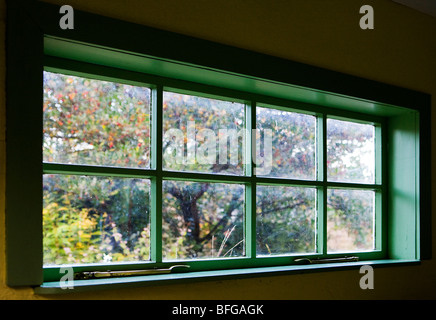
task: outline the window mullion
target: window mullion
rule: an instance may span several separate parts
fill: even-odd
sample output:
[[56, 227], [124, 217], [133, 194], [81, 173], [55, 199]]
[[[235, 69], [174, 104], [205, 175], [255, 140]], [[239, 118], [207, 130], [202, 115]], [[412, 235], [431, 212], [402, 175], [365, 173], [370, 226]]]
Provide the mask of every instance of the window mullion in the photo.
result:
[[382, 212], [387, 212], [386, 203], [386, 189], [385, 184], [386, 180], [384, 179], [386, 170], [384, 163], [386, 163], [385, 157], [383, 154], [384, 145], [383, 147], [383, 129], [382, 125], [376, 125], [375, 128], [375, 183], [381, 185], [382, 189], [376, 191], [375, 196], [375, 207], [374, 236], [374, 250], [383, 250], [386, 246], [385, 240], [386, 238], [385, 225], [385, 221], [386, 215], [382, 215]]
[[251, 177], [250, 181], [246, 186], [246, 208], [245, 212], [246, 218], [246, 254], [248, 258], [256, 258], [256, 191], [255, 168], [256, 143], [253, 137], [255, 137], [256, 121], [256, 103], [254, 101], [246, 104], [246, 127], [247, 129], [245, 157], [246, 169], [246, 175]]
[[317, 188], [317, 252], [323, 255], [327, 254], [327, 151], [326, 116], [325, 114], [319, 114], [317, 117], [317, 137], [316, 141], [317, 145], [317, 179], [322, 182], [322, 186]]
[[162, 138], [163, 134], [162, 121], [162, 112], [163, 90], [162, 86], [158, 86], [152, 90], [152, 125], [151, 154], [152, 168], [155, 169], [155, 176], [152, 180], [151, 187], [151, 260], [158, 263], [162, 261]]

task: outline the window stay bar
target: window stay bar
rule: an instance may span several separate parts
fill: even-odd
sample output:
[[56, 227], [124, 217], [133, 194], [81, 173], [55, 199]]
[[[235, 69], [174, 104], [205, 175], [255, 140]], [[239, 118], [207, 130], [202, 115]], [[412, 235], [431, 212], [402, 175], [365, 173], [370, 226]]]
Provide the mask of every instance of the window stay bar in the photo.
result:
[[293, 261], [297, 262], [301, 262], [311, 264], [320, 264], [327, 263], [346, 262], [354, 262], [359, 261], [359, 257], [355, 256], [348, 256], [350, 257], [345, 256], [347, 257], [328, 258], [314, 259], [304, 258], [300, 258]]
[[82, 280], [102, 278], [118, 277], [135, 276], [149, 275], [160, 274], [167, 274], [172, 272], [176, 268], [189, 268], [189, 265], [174, 265], [168, 268], [159, 268], [139, 270], [115, 271], [102, 271], [80, 272], [75, 274], [74, 279], [77, 280]]

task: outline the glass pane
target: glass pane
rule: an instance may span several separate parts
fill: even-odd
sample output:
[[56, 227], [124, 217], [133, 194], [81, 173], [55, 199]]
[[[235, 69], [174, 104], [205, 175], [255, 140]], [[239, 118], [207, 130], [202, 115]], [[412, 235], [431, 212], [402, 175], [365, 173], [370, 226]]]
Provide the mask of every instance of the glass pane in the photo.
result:
[[374, 183], [375, 165], [375, 131], [373, 125], [362, 124], [331, 119], [327, 119], [327, 166], [328, 180], [342, 182], [369, 183]]
[[315, 252], [316, 228], [315, 224], [316, 218], [316, 188], [295, 187], [273, 186], [258, 186], [257, 189], [256, 222], [257, 234], [257, 255], [267, 255], [297, 253], [308, 253]]
[[149, 168], [150, 150], [150, 89], [148, 88], [90, 79], [48, 72], [44, 72], [44, 87], [43, 118], [44, 123], [43, 140], [43, 159], [47, 162], [75, 164]]
[[[264, 133], [263, 144], [257, 141], [257, 169], [256, 174], [269, 176], [296, 179], [315, 179], [316, 170], [315, 166], [316, 160], [315, 154], [316, 130], [316, 117], [308, 115], [266, 108], [257, 107], [257, 114], [256, 125], [258, 132], [258, 140], [260, 134]], [[269, 147], [266, 138], [270, 132], [272, 142]]]
[[45, 265], [50, 265], [128, 261], [149, 260], [150, 244], [150, 181], [139, 179], [57, 175], [43, 175], [43, 246], [44, 250], [43, 259]]
[[175, 259], [215, 258], [243, 256], [245, 251], [244, 247], [244, 186], [235, 184], [189, 182], [177, 181], [163, 181], [163, 188], [163, 256], [164, 260]]
[[375, 245], [374, 232], [375, 210], [375, 192], [366, 190], [352, 190], [328, 189], [327, 234], [327, 244], [329, 252], [364, 251], [373, 250]]
[[243, 104], [169, 92], [164, 92], [163, 111], [163, 168], [169, 170], [185, 171], [209, 173], [220, 173], [244, 175], [245, 109]]

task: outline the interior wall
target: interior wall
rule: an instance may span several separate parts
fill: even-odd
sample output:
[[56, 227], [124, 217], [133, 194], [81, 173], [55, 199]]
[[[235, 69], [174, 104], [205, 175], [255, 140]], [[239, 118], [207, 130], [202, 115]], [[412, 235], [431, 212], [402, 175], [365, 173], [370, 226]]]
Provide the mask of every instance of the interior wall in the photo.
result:
[[[82, 0], [68, 0], [73, 8], [234, 46], [313, 65], [423, 92], [436, 96], [436, 18], [424, 14], [389, 0], [362, 1], [358, 0], [275, 0], [271, 1], [257, 0], [130, 0], [126, 1]], [[0, 0], [0, 299], [207, 299], [393, 299], [436, 298], [436, 264], [434, 260], [424, 261], [418, 266], [375, 268], [373, 290], [361, 290], [359, 284], [360, 274], [357, 270], [303, 274], [285, 276], [206, 282], [53, 296], [35, 296], [31, 288], [12, 289], [6, 286], [5, 281], [5, 72], [5, 0]], [[359, 28], [360, 7], [366, 3], [374, 7], [375, 30], [363, 30]], [[431, 147], [433, 160], [436, 156], [436, 131], [433, 127]], [[432, 178], [433, 198], [436, 198], [436, 169], [433, 165]], [[436, 124], [436, 100], [432, 98], [432, 122]], [[433, 257], [436, 246], [435, 235], [436, 219], [433, 218]], [[62, 6], [66, 1], [46, 0]]]

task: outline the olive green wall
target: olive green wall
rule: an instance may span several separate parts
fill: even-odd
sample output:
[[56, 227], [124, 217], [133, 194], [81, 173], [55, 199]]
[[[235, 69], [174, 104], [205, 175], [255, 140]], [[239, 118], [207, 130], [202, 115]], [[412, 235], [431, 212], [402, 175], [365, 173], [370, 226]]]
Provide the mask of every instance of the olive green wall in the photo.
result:
[[[178, 0], [129, 0], [124, 1], [92, 0], [50, 0], [51, 4], [70, 4], [73, 8], [163, 29], [284, 58], [428, 93], [436, 97], [436, 19], [388, 0], [367, 1], [351, 0]], [[44, 299], [48, 298], [93, 299], [300, 299], [393, 299], [436, 298], [436, 260], [425, 261], [419, 266], [375, 268], [374, 290], [362, 290], [359, 286], [360, 273], [356, 270], [293, 275], [286, 276], [174, 285], [54, 296], [35, 296], [31, 288], [13, 289], [5, 285], [5, 93], [5, 0], [0, 0], [0, 299]], [[365, 4], [373, 5], [375, 15], [375, 30], [361, 30], [359, 26], [359, 8]], [[432, 129], [432, 146], [424, 146], [432, 149], [432, 159], [436, 157], [436, 130]], [[436, 198], [436, 170], [432, 172], [433, 198]], [[432, 122], [436, 124], [436, 99], [432, 101]], [[436, 219], [433, 219], [433, 234], [435, 234]], [[436, 248], [435, 235], [432, 248]]]

